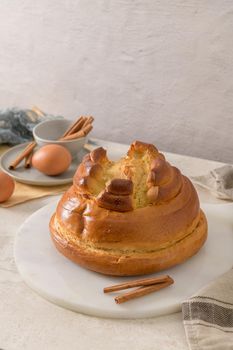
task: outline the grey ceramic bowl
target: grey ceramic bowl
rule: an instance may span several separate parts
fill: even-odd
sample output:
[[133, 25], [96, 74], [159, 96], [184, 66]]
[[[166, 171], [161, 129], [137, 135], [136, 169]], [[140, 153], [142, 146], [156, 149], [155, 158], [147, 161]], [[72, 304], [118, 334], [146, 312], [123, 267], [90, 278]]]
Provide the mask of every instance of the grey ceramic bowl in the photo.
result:
[[64, 133], [73, 122], [66, 119], [53, 119], [55, 120], [50, 120], [42, 122], [35, 126], [33, 130], [33, 135], [35, 140], [39, 146], [42, 146], [50, 144], [58, 144], [65, 147], [69, 150], [71, 154], [73, 159], [77, 156], [78, 153], [82, 148], [86, 141], [86, 137], [81, 138], [73, 140], [65, 141], [60, 141], [58, 140]]

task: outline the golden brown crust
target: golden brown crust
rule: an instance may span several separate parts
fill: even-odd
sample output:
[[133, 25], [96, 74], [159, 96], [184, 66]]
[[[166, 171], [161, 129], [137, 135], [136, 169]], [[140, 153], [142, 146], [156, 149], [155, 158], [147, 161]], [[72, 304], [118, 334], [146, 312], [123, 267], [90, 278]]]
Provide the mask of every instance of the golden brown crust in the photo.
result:
[[94, 150], [89, 154], [84, 157], [82, 162], [79, 166], [74, 176], [73, 183], [77, 190], [77, 192], [89, 194], [93, 192], [101, 190], [101, 185], [99, 182], [101, 181], [103, 174], [103, 165], [110, 163], [107, 157], [106, 150], [101, 147]]
[[125, 179], [114, 179], [106, 183], [105, 189], [97, 196], [96, 200], [97, 206], [114, 211], [124, 212], [133, 210], [132, 196], [133, 192], [133, 184], [131, 180]]
[[105, 190], [98, 195], [96, 202], [98, 206], [109, 210], [123, 212], [129, 211], [133, 210], [133, 208], [131, 196], [114, 194], [110, 193]]
[[50, 226], [51, 236], [56, 247], [61, 253], [74, 262], [88, 269], [104, 274], [116, 276], [121, 276], [142, 275], [160, 271], [181, 263], [197, 253], [204, 243], [207, 237], [207, 222], [204, 214], [202, 211], [198, 225], [195, 228], [189, 235], [164, 249], [140, 253], [119, 253], [102, 250], [91, 250], [88, 246], [84, 247], [67, 240], [58, 232], [56, 230], [54, 223], [54, 215], [50, 222]]
[[[89, 244], [106, 249], [110, 248], [115, 249], [125, 249], [129, 250], [142, 249], [148, 249], [152, 246], [160, 247], [166, 244], [170, 241], [180, 239], [189, 229], [193, 230], [197, 224], [199, 219], [199, 202], [196, 192], [189, 179], [183, 177], [183, 190], [172, 200], [164, 204], [154, 206], [152, 205], [122, 213], [120, 212], [99, 207], [95, 201], [83, 198], [77, 195], [73, 186], [62, 197], [57, 207], [56, 216], [57, 224], [63, 232], [64, 236], [69, 235], [71, 227], [77, 238]], [[82, 219], [84, 223], [84, 230], [79, 230], [78, 225], [80, 218], [80, 213], [82, 213]]]
[[150, 182], [154, 184], [155, 185], [160, 185], [168, 181], [171, 175], [172, 169], [172, 168], [169, 163], [164, 160], [160, 158], [155, 158], [151, 163], [151, 170], [149, 174], [148, 182]]
[[159, 187], [157, 186], [151, 186], [147, 192], [147, 197], [150, 204], [152, 204], [156, 203], [158, 197], [159, 191]]
[[119, 179], [115, 178], [117, 179], [113, 179], [107, 183], [106, 190], [108, 192], [112, 194], [123, 195], [131, 195], [133, 192], [133, 183], [131, 180], [127, 179]]
[[197, 252], [205, 241], [207, 233], [207, 226], [205, 216], [201, 212], [197, 192], [188, 178], [182, 175], [178, 169], [170, 165], [154, 146], [137, 141], [132, 144], [126, 157], [117, 162], [111, 162], [107, 157], [105, 150], [100, 148], [85, 156], [74, 177], [73, 185], [62, 197], [57, 207], [56, 214], [50, 224], [53, 239], [58, 249], [71, 259], [86, 267], [103, 273], [117, 275], [124, 275], [149, 273], [172, 266], [183, 261]]
[[158, 151], [156, 147], [154, 145], [146, 143], [139, 141], [134, 141], [136, 142], [132, 143], [127, 154], [128, 156], [132, 157], [137, 153], [142, 153], [147, 152], [151, 155], [158, 155]]
[[96, 149], [91, 152], [90, 153], [90, 158], [93, 163], [97, 163], [104, 162], [108, 161], [107, 157], [106, 150], [101, 147], [100, 147]]

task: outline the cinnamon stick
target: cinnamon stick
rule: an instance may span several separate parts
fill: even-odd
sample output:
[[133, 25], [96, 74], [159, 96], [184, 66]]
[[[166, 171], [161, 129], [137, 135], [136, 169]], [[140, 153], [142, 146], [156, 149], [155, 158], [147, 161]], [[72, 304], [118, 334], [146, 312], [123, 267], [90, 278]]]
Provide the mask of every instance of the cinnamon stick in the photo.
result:
[[130, 281], [123, 283], [107, 287], [106, 287], [103, 289], [104, 293], [108, 293], [116, 291], [118, 291], [130, 288], [142, 286], [152, 285], [165, 282], [171, 279], [171, 277], [167, 275], [161, 275], [163, 276], [148, 278]]
[[67, 137], [66, 136], [78, 131], [81, 129], [86, 120], [86, 118], [82, 116], [80, 117], [70, 126], [69, 127], [62, 136], [61, 138]]
[[10, 170], [14, 170], [19, 163], [26, 157], [30, 154], [35, 147], [36, 146], [36, 142], [31, 142], [23, 151], [10, 165], [9, 168]]
[[33, 150], [32, 149], [31, 153], [26, 156], [25, 161], [24, 167], [26, 168], [26, 169], [31, 167], [32, 158], [33, 154]]
[[[85, 118], [81, 116], [81, 117], [72, 124], [67, 130], [64, 134], [63, 136], [64, 138], [64, 135], [69, 135], [75, 130], [79, 130], [85, 122], [86, 118]], [[25, 163], [24, 167], [26, 168], [30, 168], [31, 166], [31, 161], [33, 153], [33, 148], [31, 152], [32, 153], [29, 153], [25, 159]], [[42, 111], [40, 111], [37, 107], [33, 107], [32, 110], [36, 113], [41, 115], [42, 116], [44, 115]], [[17, 163], [16, 167], [18, 165]], [[12, 167], [11, 169], [13, 169]]]
[[81, 127], [83, 128], [79, 131], [80, 135], [77, 133], [78, 137], [83, 137], [87, 135], [93, 128], [92, 124], [90, 123], [86, 125], [87, 126]]
[[95, 120], [94, 119], [91, 115], [89, 118], [88, 116], [82, 127], [83, 128], [87, 126], [89, 124], [93, 124], [91, 123]]
[[[91, 125], [94, 120], [95, 119], [91, 116], [87, 117], [81, 116], [68, 128], [59, 140], [63, 141], [68, 140], [73, 140], [77, 138], [80, 138], [85, 136], [92, 130], [93, 126]], [[21, 161], [25, 158], [25, 168], [30, 168], [31, 164], [32, 154], [32, 152], [37, 143], [34, 142], [30, 144], [25, 148], [25, 149], [15, 160], [15, 161], [10, 164], [9, 169], [14, 170]], [[34, 112], [41, 116], [45, 115], [40, 109], [34, 106], [32, 109]]]
[[138, 298], [151, 293], [162, 289], [165, 288], [174, 283], [174, 282], [171, 278], [165, 282], [147, 286], [145, 287], [140, 287], [132, 291], [126, 293], [119, 296], [115, 297], [115, 302], [118, 304], [120, 304], [136, 298]]
[[94, 127], [90, 124], [88, 124], [79, 131], [73, 134], [71, 134], [61, 138], [60, 140], [63, 141], [72, 140], [86, 136], [92, 129]]
[[[94, 118], [91, 116], [87, 117], [81, 116], [78, 120], [73, 123], [62, 136], [60, 140], [61, 140], [66, 137], [70, 135], [76, 134], [78, 131], [85, 130], [86, 126], [90, 124], [94, 121]], [[80, 137], [79, 135], [78, 137]]]

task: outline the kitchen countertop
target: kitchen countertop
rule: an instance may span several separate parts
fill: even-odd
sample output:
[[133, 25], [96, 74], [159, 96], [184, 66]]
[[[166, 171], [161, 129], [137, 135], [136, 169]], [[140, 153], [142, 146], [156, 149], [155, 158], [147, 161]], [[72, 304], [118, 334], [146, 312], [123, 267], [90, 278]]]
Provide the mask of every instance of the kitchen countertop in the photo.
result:
[[[54, 196], [35, 200], [10, 208], [0, 208], [0, 349], [7, 350], [42, 350], [61, 350], [68, 349], [83, 350], [88, 349], [102, 350], [106, 349], [119, 350], [128, 348], [136, 350], [143, 349], [150, 350], [189, 350], [185, 337], [181, 313], [174, 314], [155, 318], [132, 320], [106, 319], [92, 317], [70, 311], [57, 306], [40, 297], [24, 283], [16, 268], [13, 253], [14, 240], [17, 230], [27, 217], [35, 211], [55, 199]], [[184, 174], [193, 176], [203, 174], [216, 167], [223, 165], [222, 163], [164, 152], [168, 160], [179, 168]], [[224, 203], [205, 190], [197, 187], [201, 201], [211, 203]]]

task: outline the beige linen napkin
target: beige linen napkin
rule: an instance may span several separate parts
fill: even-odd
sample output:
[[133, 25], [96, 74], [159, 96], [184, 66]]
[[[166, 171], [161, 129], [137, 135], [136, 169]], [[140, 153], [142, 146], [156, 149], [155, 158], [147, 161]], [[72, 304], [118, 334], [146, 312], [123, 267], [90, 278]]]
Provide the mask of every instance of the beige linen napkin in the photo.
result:
[[[64, 192], [69, 188], [71, 184], [65, 185], [45, 187], [43, 186], [36, 186], [28, 185], [17, 182], [15, 182], [15, 189], [13, 194], [11, 198], [7, 201], [3, 203], [0, 203], [0, 207], [5, 207], [5, 208], [13, 206], [33, 199], [41, 198], [47, 196], [56, 195]], [[0, 149], [0, 155], [4, 153], [9, 147], [5, 146], [1, 146]]]
[[210, 284], [198, 292], [198, 293], [182, 304], [183, 321], [190, 350], [222, 350], [233, 349], [233, 270], [229, 271]]
[[24, 184], [17, 182], [15, 182], [15, 190], [11, 198], [7, 201], [3, 203], [0, 203], [0, 207], [5, 207], [3, 208], [11, 207], [24, 202], [43, 197], [48, 196], [56, 195], [65, 192], [70, 186], [70, 184], [66, 185], [48, 187], [32, 186]]

